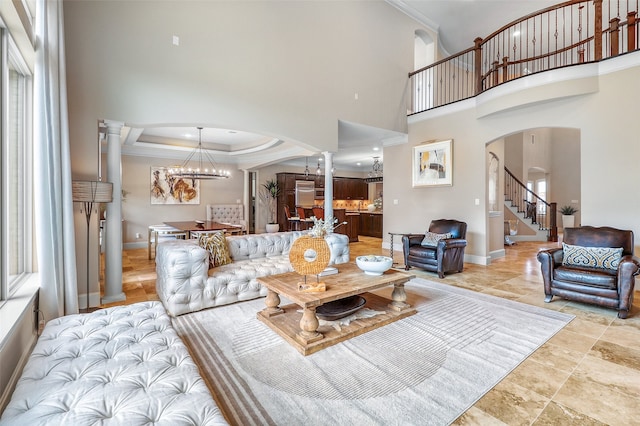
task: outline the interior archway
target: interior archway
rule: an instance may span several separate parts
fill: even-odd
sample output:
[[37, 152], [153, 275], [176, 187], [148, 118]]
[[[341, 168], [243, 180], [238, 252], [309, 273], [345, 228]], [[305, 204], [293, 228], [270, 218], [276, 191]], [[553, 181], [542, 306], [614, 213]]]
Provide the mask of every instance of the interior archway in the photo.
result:
[[[502, 207], [495, 211], [487, 212], [488, 251], [492, 258], [504, 256], [504, 236], [507, 229], [505, 221], [518, 221], [517, 234], [510, 238], [515, 241], [546, 241], [547, 231], [538, 232], [541, 215], [550, 214], [547, 206], [543, 202], [536, 205], [537, 223], [531, 223], [531, 218], [525, 218], [526, 214], [511, 206], [512, 202], [505, 199], [505, 167], [521, 183], [550, 203], [555, 203], [557, 209], [565, 205], [571, 205], [580, 210], [581, 179], [580, 156], [580, 130], [571, 128], [533, 128], [509, 134], [488, 143], [485, 149], [486, 160], [487, 206], [489, 206], [489, 190], [492, 156], [498, 157], [501, 169], [498, 173], [498, 187], [497, 204]], [[558, 219], [557, 226], [561, 229], [562, 223]], [[580, 222], [576, 216], [576, 224]]]

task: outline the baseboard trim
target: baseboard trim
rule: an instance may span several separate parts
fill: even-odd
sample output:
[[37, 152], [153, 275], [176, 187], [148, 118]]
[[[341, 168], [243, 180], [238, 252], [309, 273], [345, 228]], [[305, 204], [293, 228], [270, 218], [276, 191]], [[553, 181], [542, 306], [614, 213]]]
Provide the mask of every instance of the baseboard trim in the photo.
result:
[[149, 244], [145, 241], [141, 241], [143, 242], [128, 242], [123, 244], [123, 249], [127, 250], [130, 249], [147, 248]]
[[491, 257], [489, 256], [482, 256], [466, 254], [464, 256], [464, 262], [469, 263], [477, 264], [486, 266], [490, 264], [491, 262]]
[[491, 260], [505, 257], [506, 256], [506, 252], [504, 248], [502, 249], [501, 249], [493, 251], [490, 252], [490, 258]]

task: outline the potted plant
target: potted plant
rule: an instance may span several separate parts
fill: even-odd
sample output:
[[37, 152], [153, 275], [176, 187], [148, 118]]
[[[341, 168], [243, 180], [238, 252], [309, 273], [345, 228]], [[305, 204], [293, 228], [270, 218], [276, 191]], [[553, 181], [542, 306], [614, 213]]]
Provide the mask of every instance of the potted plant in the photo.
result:
[[268, 214], [266, 229], [268, 233], [278, 232], [279, 226], [277, 219], [277, 198], [280, 194], [281, 191], [276, 180], [272, 179], [268, 179], [262, 186], [263, 187], [260, 193], [260, 197], [264, 204], [266, 205]]
[[562, 207], [559, 211], [562, 214], [563, 228], [567, 228], [574, 227], [575, 219], [574, 215], [578, 210], [572, 206], [568, 205]]

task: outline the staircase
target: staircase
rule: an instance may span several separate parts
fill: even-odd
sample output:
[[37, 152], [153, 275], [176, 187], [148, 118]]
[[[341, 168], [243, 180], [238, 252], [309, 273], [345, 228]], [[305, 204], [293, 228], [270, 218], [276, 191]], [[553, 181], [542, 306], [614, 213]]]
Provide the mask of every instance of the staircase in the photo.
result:
[[553, 202], [549, 203], [534, 192], [529, 189], [505, 167], [505, 208], [508, 208], [521, 222], [535, 231], [535, 235], [519, 236], [512, 236], [512, 240], [554, 241], [558, 241], [557, 218], [557, 203]]

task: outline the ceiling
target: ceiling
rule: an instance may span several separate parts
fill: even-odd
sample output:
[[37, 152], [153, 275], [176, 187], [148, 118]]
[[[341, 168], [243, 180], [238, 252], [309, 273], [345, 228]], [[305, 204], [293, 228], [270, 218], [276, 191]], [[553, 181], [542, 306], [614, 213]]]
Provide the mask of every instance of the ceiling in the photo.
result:
[[[438, 34], [441, 48], [447, 55], [461, 51], [472, 46], [476, 37], [484, 37], [515, 19], [557, 3], [559, 1], [525, 0], [385, 0], [390, 4], [429, 28]], [[283, 164], [304, 166], [307, 160], [313, 171], [324, 158], [321, 154], [272, 137], [242, 131], [238, 129], [223, 129], [206, 127], [202, 131], [202, 147], [212, 155], [216, 162], [236, 165], [241, 168], [251, 169], [272, 164]], [[371, 169], [375, 157], [383, 161], [382, 148], [407, 142], [406, 134], [359, 124], [340, 121], [338, 130], [339, 150], [333, 157], [333, 162], [337, 169], [366, 172]], [[198, 144], [198, 132], [196, 125], [172, 126], [128, 127], [123, 130], [122, 154], [146, 156], [152, 149], [154, 157], [184, 160]]]

